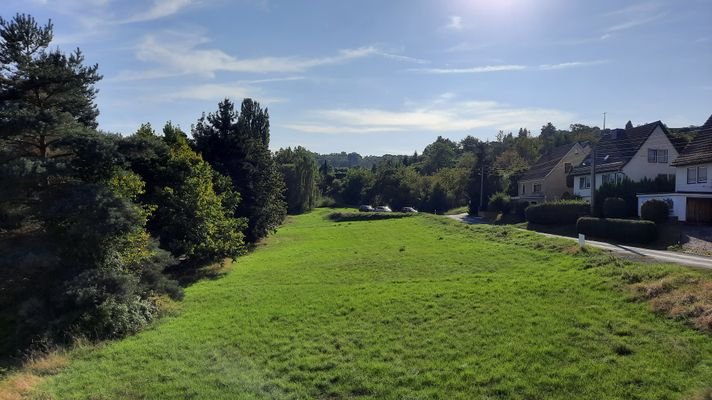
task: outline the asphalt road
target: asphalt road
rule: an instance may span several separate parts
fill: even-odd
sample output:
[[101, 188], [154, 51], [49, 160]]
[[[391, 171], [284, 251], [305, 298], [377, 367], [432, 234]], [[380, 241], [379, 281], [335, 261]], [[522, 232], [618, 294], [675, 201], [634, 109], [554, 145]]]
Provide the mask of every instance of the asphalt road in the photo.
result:
[[[709, 269], [712, 269], [712, 257], [707, 257], [669, 251], [655, 250], [623, 245], [612, 244], [604, 242], [590, 240], [586, 240], [586, 245], [602, 249], [611, 251], [618, 254], [635, 257], [644, 260], [653, 260], [661, 262], [681, 264], [687, 266]], [[465, 223], [472, 224], [485, 223], [484, 219], [477, 217], [473, 217], [466, 214], [460, 214], [456, 215], [448, 215], [449, 218]], [[575, 241], [579, 239], [569, 237], [536, 232], [542, 235]]]

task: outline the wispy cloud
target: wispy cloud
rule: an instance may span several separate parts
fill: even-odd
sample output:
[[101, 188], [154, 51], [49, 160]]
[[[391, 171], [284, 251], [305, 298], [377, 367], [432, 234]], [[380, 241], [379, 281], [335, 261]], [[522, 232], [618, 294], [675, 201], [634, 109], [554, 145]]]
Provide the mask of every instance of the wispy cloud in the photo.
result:
[[467, 52], [476, 51], [491, 47], [494, 45], [491, 43], [483, 43], [475, 44], [467, 42], [462, 42], [455, 45], [445, 49], [444, 52], [452, 53]]
[[119, 23], [129, 23], [150, 21], [167, 17], [175, 14], [196, 2], [193, 0], [154, 0], [151, 7], [135, 14], [123, 20], [119, 21]]
[[517, 107], [492, 101], [458, 101], [449, 93], [421, 107], [414, 105], [398, 110], [392, 110], [368, 108], [332, 109], [315, 110], [307, 113], [310, 119], [289, 123], [283, 126], [297, 131], [309, 133], [336, 134], [419, 131], [424, 132], [464, 132], [480, 128], [503, 129], [507, 130], [525, 126], [537, 127], [549, 121], [565, 125], [574, 119], [575, 115], [560, 110], [532, 107]]
[[298, 56], [276, 57], [272, 56], [253, 58], [238, 58], [219, 49], [203, 47], [210, 40], [201, 36], [195, 37], [173, 32], [161, 36], [151, 35], [145, 36], [136, 49], [136, 59], [146, 63], [158, 65], [158, 68], [139, 71], [122, 71], [115, 80], [134, 80], [189, 75], [196, 75], [211, 78], [218, 72], [267, 73], [300, 73], [312, 68], [345, 63], [353, 60], [376, 56], [399, 61], [422, 64], [428, 61], [386, 52], [375, 46], [366, 46], [353, 49], [343, 49], [332, 55], [319, 57], [302, 57]]
[[659, 20], [667, 14], [661, 11], [662, 4], [654, 1], [651, 2], [636, 4], [620, 9], [609, 12], [606, 16], [620, 20], [616, 23], [612, 24], [603, 30], [601, 37], [604, 40], [612, 37], [616, 34], [620, 32], [636, 28], [640, 26]]
[[463, 68], [420, 68], [410, 69], [410, 71], [415, 72], [429, 74], [473, 74], [514, 71], [537, 70], [557, 70], [584, 67], [603, 64], [607, 63], [607, 60], [596, 60], [592, 61], [578, 61], [564, 62], [556, 64], [544, 64], [536, 66], [530, 66], [517, 64], [495, 65], [480, 66]]
[[444, 26], [444, 28], [449, 30], [460, 31], [464, 29], [463, 21], [461, 16], [451, 16], [447, 25]]
[[609, 62], [606, 60], [595, 60], [593, 61], [579, 61], [567, 62], [555, 64], [544, 64], [539, 66], [539, 70], [557, 70], [573, 68], [591, 66], [605, 64]]
[[176, 89], [172, 88], [152, 98], [158, 101], [195, 100], [208, 101], [218, 101], [223, 98], [228, 97], [237, 99], [249, 97], [258, 98], [265, 103], [271, 103], [282, 102], [287, 101], [280, 97], [274, 97], [266, 94], [262, 88], [254, 85], [266, 84], [278, 82], [295, 81], [303, 80], [305, 77], [297, 76], [292, 77], [272, 78], [253, 80], [248, 80], [229, 82], [211, 83], [192, 85]]
[[415, 72], [429, 74], [471, 74], [486, 73], [508, 71], [519, 71], [527, 69], [527, 66], [521, 65], [489, 65], [487, 66], [481, 66], [462, 68], [424, 68], [410, 69], [410, 71]]

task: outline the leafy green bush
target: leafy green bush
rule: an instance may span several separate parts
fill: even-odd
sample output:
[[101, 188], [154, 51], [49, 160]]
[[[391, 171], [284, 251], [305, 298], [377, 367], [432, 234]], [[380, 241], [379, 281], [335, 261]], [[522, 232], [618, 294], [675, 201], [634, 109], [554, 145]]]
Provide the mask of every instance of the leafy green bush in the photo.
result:
[[499, 192], [494, 194], [489, 198], [488, 207], [488, 211], [499, 212], [507, 214], [511, 211], [512, 205], [510, 196], [503, 192]]
[[644, 203], [641, 208], [641, 219], [655, 222], [656, 223], [662, 223], [668, 220], [670, 207], [667, 202], [661, 200], [653, 199]]
[[525, 219], [526, 215], [526, 210], [530, 205], [531, 204], [527, 201], [517, 201], [515, 204], [515, 212], [519, 219]]
[[605, 218], [625, 218], [629, 216], [627, 203], [624, 199], [617, 197], [609, 197], [604, 200], [603, 209], [603, 214]]
[[587, 217], [581, 217], [577, 223], [577, 232], [579, 233], [598, 238], [609, 239], [619, 242], [636, 243], [648, 243], [654, 241], [657, 237], [657, 229], [655, 223], [650, 221], [638, 220], [614, 219], [606, 219]]
[[562, 201], [543, 203], [529, 206], [525, 212], [526, 220], [531, 223], [545, 225], [558, 225], [575, 224], [580, 217], [589, 215], [590, 207], [588, 202], [577, 200]]
[[337, 222], [364, 221], [382, 220], [409, 217], [416, 215], [415, 213], [379, 212], [366, 213], [362, 212], [354, 213], [335, 212], [328, 215], [327, 217], [332, 220]]

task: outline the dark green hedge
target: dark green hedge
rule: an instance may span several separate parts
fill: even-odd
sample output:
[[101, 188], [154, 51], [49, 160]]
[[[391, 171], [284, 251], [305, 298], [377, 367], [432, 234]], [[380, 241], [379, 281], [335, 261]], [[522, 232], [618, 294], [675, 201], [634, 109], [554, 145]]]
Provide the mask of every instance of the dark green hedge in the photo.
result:
[[610, 219], [583, 217], [577, 221], [577, 232], [585, 235], [603, 239], [610, 239], [618, 242], [633, 243], [649, 243], [653, 241], [657, 238], [657, 229], [654, 222], [642, 220]]
[[563, 201], [543, 203], [529, 206], [525, 211], [527, 221], [534, 224], [547, 225], [560, 225], [575, 224], [580, 217], [589, 215], [590, 207], [589, 203], [582, 201], [572, 200], [570, 201]]
[[656, 223], [662, 223], [668, 220], [669, 216], [669, 210], [670, 208], [667, 202], [661, 200], [653, 199], [647, 201], [642, 205], [641, 210], [641, 219], [652, 221]]
[[623, 199], [618, 197], [609, 197], [604, 200], [603, 207], [603, 214], [605, 218], [624, 218], [629, 217], [627, 202]]
[[335, 212], [329, 214], [327, 217], [331, 220], [338, 222], [357, 221], [367, 221], [391, 219], [410, 217], [416, 215], [415, 213], [385, 212]]

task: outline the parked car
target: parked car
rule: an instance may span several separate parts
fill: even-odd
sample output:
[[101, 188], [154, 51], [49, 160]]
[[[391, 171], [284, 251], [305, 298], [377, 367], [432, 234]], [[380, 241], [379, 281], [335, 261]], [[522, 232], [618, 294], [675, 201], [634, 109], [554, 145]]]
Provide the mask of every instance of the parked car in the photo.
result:
[[401, 210], [401, 212], [406, 213], [418, 213], [418, 212], [415, 208], [411, 207], [403, 207]]
[[392, 212], [392, 210], [387, 206], [378, 206], [373, 210], [376, 212]]
[[376, 210], [370, 205], [361, 205], [358, 210], [361, 212], [372, 212]]

